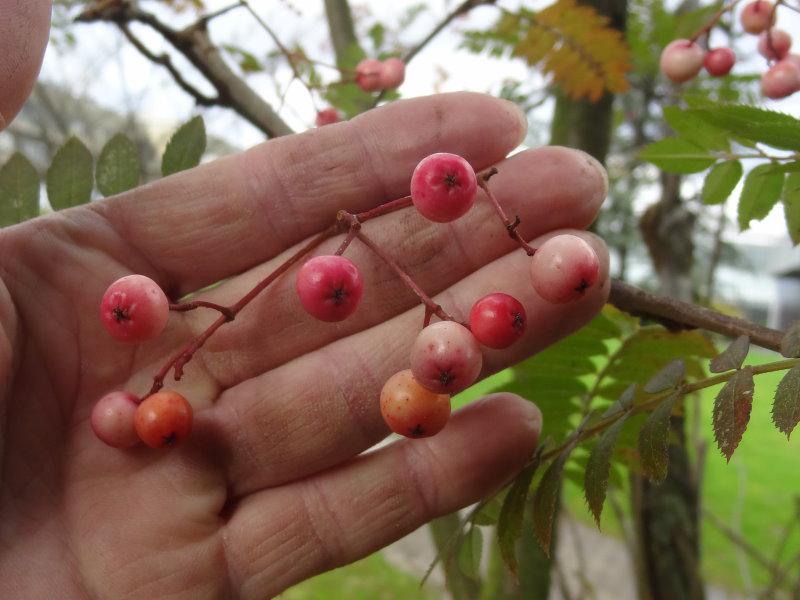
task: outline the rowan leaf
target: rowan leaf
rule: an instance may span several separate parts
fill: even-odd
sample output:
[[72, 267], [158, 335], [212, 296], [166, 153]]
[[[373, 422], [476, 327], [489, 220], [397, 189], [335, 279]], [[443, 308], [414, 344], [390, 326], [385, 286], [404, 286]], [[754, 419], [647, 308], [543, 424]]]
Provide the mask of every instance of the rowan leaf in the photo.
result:
[[681, 382], [684, 377], [686, 368], [685, 363], [682, 359], [675, 359], [669, 363], [656, 373], [645, 385], [643, 389], [648, 393], [658, 393], [675, 387]]
[[638, 387], [636, 383], [631, 383], [615, 402], [611, 404], [605, 412], [601, 416], [602, 419], [608, 418], [629, 409], [632, 405], [635, 398], [637, 387]]
[[73, 136], [57, 151], [46, 174], [46, 186], [49, 203], [54, 210], [60, 210], [89, 202], [94, 181], [91, 154], [88, 149], [78, 138]]
[[780, 350], [782, 355], [787, 358], [793, 358], [800, 357], [800, 321], [794, 321], [784, 334], [780, 344]]
[[483, 546], [483, 537], [481, 529], [476, 526], [471, 526], [461, 543], [457, 558], [457, 562], [460, 570], [466, 575], [474, 580], [478, 580], [480, 575], [480, 564]]
[[560, 492], [565, 464], [577, 442], [577, 437], [573, 437], [571, 441], [553, 461], [543, 475], [533, 499], [533, 521], [534, 533], [545, 555], [550, 556], [550, 549], [554, 517]]
[[703, 186], [701, 196], [703, 203], [707, 205], [711, 205], [723, 203], [731, 194], [740, 180], [743, 172], [741, 163], [737, 160], [718, 162], [709, 172], [706, 176]]
[[661, 402], [646, 420], [640, 431], [638, 444], [643, 474], [655, 483], [661, 482], [666, 478], [669, 459], [669, 449], [670, 417], [677, 402], [683, 395], [681, 391], [676, 391]]
[[800, 172], [790, 172], [785, 179], [782, 195], [782, 199], [787, 229], [792, 240], [795, 245], [800, 244]]
[[709, 108], [692, 109], [688, 111], [697, 115], [707, 122], [719, 128], [725, 129], [732, 134], [752, 141], [766, 144], [778, 148], [792, 150], [800, 150], [800, 120], [789, 115], [778, 112], [746, 105], [716, 105]]
[[694, 143], [680, 138], [665, 138], [647, 146], [639, 153], [642, 159], [652, 163], [667, 172], [689, 174], [705, 170], [716, 162], [716, 157], [711, 155], [709, 151]]
[[174, 173], [192, 168], [199, 164], [206, 147], [206, 135], [204, 122], [201, 116], [196, 116], [182, 126], [173, 134], [166, 147], [162, 160], [162, 175], [167, 176]]
[[750, 338], [746, 335], [742, 335], [735, 340], [720, 354], [711, 360], [709, 369], [713, 373], [719, 373], [740, 368], [748, 354], [750, 346]]
[[738, 220], [741, 231], [748, 229], [752, 220], [760, 220], [767, 216], [780, 198], [784, 180], [784, 174], [774, 169], [771, 164], [762, 164], [753, 168], [745, 179], [738, 206]]
[[585, 469], [584, 478], [584, 488], [585, 498], [599, 529], [601, 515], [607, 492], [612, 457], [619, 433], [625, 423], [628, 414], [621, 417], [608, 428], [599, 439], [592, 450]]
[[712, 422], [716, 441], [720, 450], [729, 462], [735, 450], [739, 444], [749, 421], [754, 389], [753, 370], [750, 365], [737, 371], [726, 383], [715, 399]]
[[515, 545], [521, 534], [522, 530], [525, 507], [533, 477], [539, 465], [540, 453], [537, 453], [533, 462], [518, 475], [505, 497], [497, 524], [497, 532], [501, 556], [512, 573], [517, 573], [517, 562], [515, 552]]
[[37, 216], [39, 211], [40, 178], [35, 168], [28, 158], [19, 152], [15, 152], [0, 170], [0, 227], [12, 225]]
[[800, 420], [800, 364], [789, 370], [784, 376], [778, 385], [772, 409], [772, 419], [777, 428], [789, 438], [792, 432]]
[[689, 141], [705, 149], [722, 151], [729, 150], [730, 146], [729, 140], [730, 136], [726, 131], [715, 126], [689, 111], [676, 106], [668, 106], [663, 108], [663, 114], [666, 121], [679, 138]]
[[101, 152], [96, 165], [95, 174], [98, 190], [106, 197], [126, 191], [137, 186], [140, 178], [140, 165], [137, 148], [134, 142], [123, 133], [118, 133], [107, 142]]

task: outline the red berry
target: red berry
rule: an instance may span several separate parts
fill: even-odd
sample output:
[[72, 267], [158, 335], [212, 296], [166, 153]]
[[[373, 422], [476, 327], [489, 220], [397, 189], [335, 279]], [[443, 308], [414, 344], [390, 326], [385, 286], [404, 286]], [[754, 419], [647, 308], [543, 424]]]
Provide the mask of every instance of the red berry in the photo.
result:
[[316, 119], [316, 123], [317, 127], [319, 127], [339, 122], [342, 121], [339, 112], [334, 108], [330, 107], [320, 110], [317, 114]]
[[752, 34], [759, 34], [775, 23], [775, 16], [772, 3], [767, 0], [757, 0], [746, 5], [743, 9], [740, 16], [740, 21], [745, 31]]
[[477, 179], [474, 171], [467, 161], [458, 155], [446, 153], [435, 153], [424, 158], [413, 171], [410, 187], [412, 201], [417, 210], [429, 220], [437, 222], [447, 222], [455, 220], [466, 213], [473, 206], [477, 192]]
[[792, 58], [788, 58], [778, 62], [767, 70], [762, 76], [761, 81], [761, 87], [763, 95], [772, 99], [777, 99], [784, 98], [800, 90], [800, 68]]
[[580, 299], [589, 288], [595, 284], [599, 275], [599, 260], [593, 248], [581, 238], [573, 235], [563, 234], [549, 239], [536, 251], [531, 262], [531, 275], [534, 288], [543, 299], [553, 303], [564, 303]]
[[666, 46], [662, 52], [660, 60], [660, 68], [663, 74], [676, 83], [682, 83], [690, 80], [696, 76], [703, 65], [704, 53], [701, 47], [696, 43], [686, 39], [676, 39]]
[[521, 337], [525, 330], [527, 319], [524, 307], [517, 299], [507, 294], [497, 292], [487, 295], [477, 301], [472, 307], [469, 320], [471, 332], [480, 343], [490, 348], [501, 349], [508, 347]]
[[704, 66], [706, 70], [710, 75], [718, 77], [727, 75], [731, 70], [735, 62], [736, 58], [735, 54], [732, 49], [725, 47], [721, 47], [710, 50], [706, 55], [704, 59]]
[[383, 67], [382, 63], [376, 59], [364, 59], [358, 63], [356, 70], [356, 83], [363, 91], [370, 92], [381, 89], [381, 84], [380, 80]]
[[151, 279], [143, 275], [129, 275], [117, 280], [109, 286], [102, 299], [100, 309], [101, 320], [104, 326], [113, 337], [119, 340], [132, 343], [138, 343], [155, 338], [165, 329], [169, 316], [169, 301], [159, 286]]
[[416, 380], [423, 386], [436, 393], [454, 394], [469, 387], [479, 376], [482, 366], [482, 354], [477, 341], [470, 331], [460, 324], [452, 321], [440, 321], [425, 327], [416, 338], [410, 353], [410, 366]]
[[392, 57], [386, 60], [382, 63], [382, 67], [379, 79], [381, 88], [384, 89], [391, 89], [399, 87], [403, 83], [405, 75], [405, 64], [401, 59]]
[[139, 403], [138, 398], [132, 394], [122, 391], [114, 391], [102, 397], [95, 405], [92, 411], [90, 420], [92, 428], [99, 439], [110, 446], [120, 448], [128, 448], [138, 443], [139, 439], [134, 424], [134, 416]]
[[318, 319], [329, 322], [341, 321], [351, 315], [356, 309], [363, 295], [363, 281], [357, 266], [346, 257], [335, 255], [326, 255], [310, 259], [299, 270], [296, 281], [296, 289], [302, 305], [307, 312]]
[[792, 44], [792, 40], [789, 34], [782, 29], [773, 28], [768, 31], [765, 31], [760, 34], [758, 44], [758, 51], [761, 55], [770, 60], [779, 60], [786, 57]]
[[445, 394], [437, 394], [427, 389], [418, 383], [409, 369], [398, 372], [389, 378], [383, 387], [380, 396], [380, 407], [383, 418], [392, 431], [401, 435], [413, 438], [428, 437], [436, 434], [445, 426], [450, 414], [450, 397]]
[[144, 399], [136, 410], [134, 418], [136, 432], [141, 440], [147, 445], [153, 448], [171, 447], [180, 443], [188, 437], [192, 428], [193, 411], [190, 403], [181, 395], [173, 391], [166, 390], [158, 392]]

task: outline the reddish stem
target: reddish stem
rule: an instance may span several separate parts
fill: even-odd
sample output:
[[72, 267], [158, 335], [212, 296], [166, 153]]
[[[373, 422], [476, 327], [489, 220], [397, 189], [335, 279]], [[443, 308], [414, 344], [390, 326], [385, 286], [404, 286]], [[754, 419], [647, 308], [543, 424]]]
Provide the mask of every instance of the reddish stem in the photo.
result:
[[725, 13], [731, 11], [740, 0], [732, 0], [732, 1], [720, 8], [704, 26], [693, 35], [690, 39], [691, 42], [695, 42], [698, 38], [707, 33], [713, 28]]
[[483, 189], [498, 215], [504, 224], [511, 238], [515, 240], [526, 253], [530, 256], [535, 255], [536, 249], [530, 246], [520, 235], [517, 228], [521, 222], [519, 217], [515, 216], [514, 222], [511, 222], [496, 198], [488, 186], [488, 180], [498, 172], [494, 167], [484, 174], [478, 176], [478, 185]]
[[199, 300], [175, 304], [169, 304], [169, 310], [175, 312], [185, 312], [197, 309], [198, 308], [209, 308], [218, 311], [230, 321], [234, 319], [235, 315], [230, 308], [210, 302]]

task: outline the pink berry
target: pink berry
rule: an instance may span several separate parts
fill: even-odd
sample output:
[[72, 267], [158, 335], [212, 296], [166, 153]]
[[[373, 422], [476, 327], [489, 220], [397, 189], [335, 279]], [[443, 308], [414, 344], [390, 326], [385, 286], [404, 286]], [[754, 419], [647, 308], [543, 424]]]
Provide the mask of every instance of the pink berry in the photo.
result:
[[662, 52], [660, 60], [660, 68], [663, 74], [676, 83], [682, 83], [690, 80], [696, 76], [703, 65], [704, 53], [701, 47], [696, 43], [686, 39], [676, 39], [666, 46]]
[[765, 31], [760, 34], [758, 44], [758, 51], [761, 55], [770, 60], [778, 60], [783, 59], [787, 55], [792, 44], [791, 36], [782, 29], [773, 28], [768, 31]]
[[363, 91], [370, 92], [381, 89], [381, 75], [383, 68], [382, 63], [376, 59], [364, 59], [358, 63], [356, 70], [356, 83]]
[[500, 292], [487, 295], [477, 301], [472, 307], [469, 320], [471, 332], [478, 341], [485, 346], [495, 349], [502, 349], [508, 347], [520, 338], [524, 334], [527, 319], [524, 307], [515, 297]]
[[482, 367], [482, 354], [476, 339], [468, 329], [458, 323], [451, 321], [440, 321], [425, 327], [417, 337], [412, 347], [410, 357], [411, 370], [416, 380], [426, 388], [439, 394], [454, 394], [465, 389], [473, 383], [479, 375]]
[[716, 77], [725, 76], [730, 72], [735, 62], [736, 58], [735, 54], [732, 49], [725, 47], [721, 47], [710, 50], [706, 55], [704, 59], [704, 67], [709, 74]]
[[553, 303], [564, 303], [576, 300], [582, 297], [588, 289], [596, 283], [599, 275], [599, 260], [593, 248], [582, 239], [574, 235], [562, 234], [549, 239], [538, 249], [532, 258], [531, 267], [531, 275], [534, 288], [543, 299]]
[[743, 9], [740, 16], [740, 21], [745, 31], [752, 34], [759, 34], [775, 23], [775, 16], [772, 3], [767, 0], [757, 0], [746, 5]]
[[100, 309], [101, 320], [105, 328], [114, 338], [124, 342], [137, 343], [155, 338], [165, 329], [169, 316], [169, 301], [161, 288], [151, 279], [143, 275], [129, 275], [117, 280], [109, 286], [102, 299]]
[[330, 107], [320, 110], [317, 114], [316, 119], [316, 123], [317, 127], [321, 127], [327, 125], [339, 122], [341, 119], [339, 112], [334, 108]]
[[380, 85], [382, 89], [391, 89], [399, 87], [403, 83], [405, 76], [405, 64], [401, 59], [393, 57], [386, 60], [382, 63], [382, 69], [380, 75]]
[[132, 394], [122, 391], [114, 391], [102, 397], [95, 405], [92, 411], [90, 420], [92, 428], [99, 439], [110, 446], [120, 448], [130, 448], [140, 441], [135, 428], [134, 418], [139, 402], [138, 398]]
[[363, 295], [363, 281], [357, 266], [346, 257], [335, 255], [326, 255], [310, 259], [299, 270], [296, 281], [296, 289], [302, 305], [307, 312], [318, 319], [328, 322], [340, 321], [351, 315], [356, 309]]
[[410, 187], [412, 201], [417, 210], [429, 220], [442, 223], [455, 220], [465, 214], [474, 204], [477, 193], [477, 179], [474, 171], [468, 162], [458, 155], [447, 153], [435, 153], [424, 158], [416, 167], [412, 175]]
[[772, 99], [777, 99], [784, 98], [794, 93], [800, 89], [800, 68], [792, 59], [788, 58], [778, 62], [767, 70], [762, 76], [761, 81], [761, 87], [763, 95]]

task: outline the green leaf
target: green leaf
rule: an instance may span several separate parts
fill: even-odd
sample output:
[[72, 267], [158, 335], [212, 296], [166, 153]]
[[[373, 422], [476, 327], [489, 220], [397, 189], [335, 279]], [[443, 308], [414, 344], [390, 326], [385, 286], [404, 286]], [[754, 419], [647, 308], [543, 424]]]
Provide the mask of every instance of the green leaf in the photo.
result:
[[669, 447], [670, 417], [676, 403], [682, 396], [682, 392], [676, 391], [661, 402], [646, 420], [640, 432], [638, 446], [640, 455], [643, 474], [655, 483], [661, 482], [666, 478], [669, 459]]
[[501, 556], [512, 573], [517, 573], [517, 564], [515, 552], [515, 545], [522, 531], [524, 513], [526, 502], [533, 477], [539, 465], [540, 453], [536, 454], [533, 462], [520, 473], [514, 481], [504, 501], [497, 526], [497, 532]]
[[800, 241], [800, 172], [792, 172], [787, 175], [784, 185], [782, 195], [782, 199], [787, 227], [790, 237], [796, 246]]
[[715, 126], [724, 129], [735, 135], [752, 141], [766, 144], [777, 148], [793, 150], [800, 150], [800, 120], [788, 115], [774, 111], [743, 105], [717, 105], [712, 108], [693, 109], [689, 111]]
[[710, 205], [719, 204], [725, 201], [730, 195], [735, 188], [742, 176], [742, 167], [740, 162], [736, 160], [717, 163], [706, 176], [702, 190], [702, 200], [704, 204]]
[[119, 133], [108, 141], [101, 151], [95, 170], [95, 175], [98, 190], [106, 197], [124, 192], [137, 186], [139, 182], [140, 172], [140, 166], [137, 148], [134, 142], [123, 133]]
[[90, 200], [93, 183], [93, 163], [91, 154], [84, 144], [77, 138], [73, 136], [57, 151], [49, 168], [46, 175], [46, 186], [48, 197], [51, 206], [55, 211], [83, 204]]
[[715, 2], [707, 6], [704, 6], [698, 9], [680, 13], [676, 15], [674, 38], [690, 38], [696, 34], [698, 30], [709, 22], [722, 6], [722, 2]]
[[40, 179], [33, 164], [21, 152], [15, 152], [0, 170], [0, 227], [12, 225], [37, 216], [39, 212], [39, 199]]
[[713, 412], [713, 424], [715, 439], [720, 450], [729, 463], [731, 457], [740, 442], [749, 421], [754, 390], [753, 371], [752, 366], [747, 366], [738, 371], [729, 379], [716, 397]]
[[564, 466], [577, 441], [576, 436], [553, 461], [545, 472], [534, 495], [533, 508], [534, 533], [544, 553], [549, 557], [552, 535], [553, 523], [558, 500], [560, 493]]
[[206, 147], [206, 135], [204, 122], [201, 116], [196, 116], [177, 130], [169, 141], [162, 159], [162, 172], [164, 176], [195, 167], [199, 164]]
[[612, 457], [619, 433], [627, 418], [627, 414], [620, 418], [604, 432], [595, 445], [589, 457], [584, 474], [584, 486], [585, 498], [599, 529], [601, 515], [607, 491]]
[[684, 379], [686, 367], [683, 359], [675, 359], [669, 363], [654, 375], [645, 385], [643, 389], [648, 393], [658, 393], [675, 387]]
[[772, 410], [772, 419], [777, 428], [789, 438], [792, 432], [800, 420], [800, 364], [789, 370], [782, 379], [777, 388]]
[[780, 346], [780, 350], [782, 355], [787, 358], [793, 358], [800, 357], [800, 321], [794, 321], [784, 334]]
[[223, 44], [222, 48], [232, 55], [244, 73], [250, 73], [263, 71], [264, 68], [260, 61], [251, 53], [237, 46], [227, 44]]
[[663, 109], [664, 116], [667, 122], [679, 137], [708, 150], [725, 151], [730, 150], [729, 133], [707, 122], [697, 115], [676, 106], [668, 106]]
[[740, 368], [748, 354], [750, 345], [750, 338], [746, 335], [742, 335], [735, 340], [721, 353], [710, 362], [710, 371], [713, 373], [719, 373]]
[[457, 560], [460, 570], [466, 575], [472, 579], [478, 581], [480, 574], [480, 564], [483, 545], [483, 536], [479, 527], [471, 526], [463, 540], [459, 549]]
[[640, 157], [644, 160], [651, 162], [663, 170], [668, 172], [688, 174], [705, 170], [713, 164], [717, 159], [706, 150], [690, 141], [678, 138], [667, 138], [646, 146], [640, 153]]
[[492, 526], [497, 524], [504, 501], [505, 496], [502, 492], [495, 495], [472, 517], [471, 522], [476, 525], [487, 526]]
[[636, 383], [631, 383], [615, 402], [611, 404], [605, 412], [601, 416], [602, 420], [608, 418], [629, 409], [633, 404], [636, 395], [637, 385]]
[[738, 207], [738, 217], [740, 229], [743, 231], [749, 228], [752, 219], [760, 220], [767, 216], [780, 197], [783, 185], [784, 175], [774, 170], [770, 164], [761, 164], [752, 169], [745, 179]]

